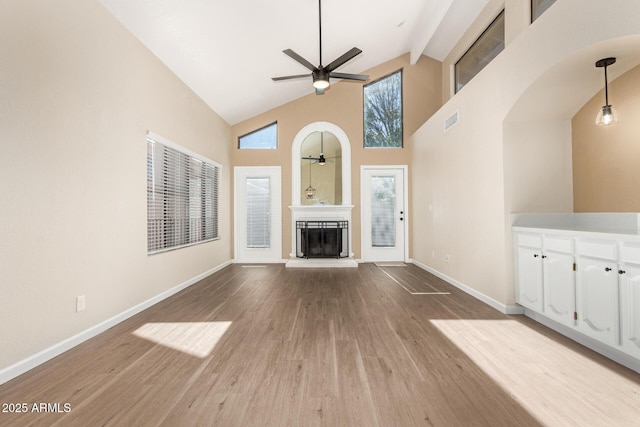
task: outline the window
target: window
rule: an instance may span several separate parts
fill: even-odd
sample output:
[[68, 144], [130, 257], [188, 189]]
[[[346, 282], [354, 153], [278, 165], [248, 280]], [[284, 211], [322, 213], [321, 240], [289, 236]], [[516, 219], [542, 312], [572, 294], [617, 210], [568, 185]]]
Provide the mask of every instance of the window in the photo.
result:
[[458, 61], [455, 65], [455, 91], [456, 93], [463, 87], [502, 51], [505, 46], [505, 32], [504, 9]]
[[149, 254], [212, 240], [219, 238], [218, 225], [218, 194], [220, 166], [159, 137], [149, 134], [147, 138], [147, 222], [148, 250]]
[[531, 0], [531, 21], [532, 23], [546, 11], [556, 0]]
[[402, 70], [396, 72], [364, 86], [364, 148], [402, 148], [403, 144], [402, 86]]
[[240, 149], [277, 149], [277, 122], [271, 124], [247, 134], [239, 137], [238, 140], [238, 145]]
[[271, 226], [270, 221], [271, 217], [270, 212], [271, 199], [270, 190], [270, 177], [248, 177], [246, 180], [246, 186], [247, 234], [246, 248], [270, 248], [270, 232]]

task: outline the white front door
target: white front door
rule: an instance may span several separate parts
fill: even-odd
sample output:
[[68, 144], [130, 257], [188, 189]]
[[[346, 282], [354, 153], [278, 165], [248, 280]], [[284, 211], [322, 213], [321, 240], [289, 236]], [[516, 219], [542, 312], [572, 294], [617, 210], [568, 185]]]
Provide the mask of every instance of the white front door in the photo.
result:
[[281, 167], [234, 167], [235, 217], [235, 262], [248, 263], [282, 262]]
[[406, 241], [407, 237], [407, 212], [405, 202], [407, 166], [362, 166], [361, 170], [362, 204], [362, 260], [368, 262], [386, 261], [391, 262], [404, 262], [407, 255]]

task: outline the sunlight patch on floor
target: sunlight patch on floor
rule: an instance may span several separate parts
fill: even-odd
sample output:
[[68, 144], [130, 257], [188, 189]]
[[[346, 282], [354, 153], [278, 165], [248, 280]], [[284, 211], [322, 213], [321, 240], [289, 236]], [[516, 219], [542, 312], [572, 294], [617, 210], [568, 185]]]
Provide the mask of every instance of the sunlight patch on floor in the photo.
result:
[[525, 409], [545, 425], [637, 425], [640, 412], [640, 384], [624, 377], [591, 359], [557, 342], [514, 320], [430, 320], [433, 324], [488, 376]]
[[196, 357], [203, 358], [209, 356], [219, 341], [230, 326], [232, 322], [228, 321], [221, 322], [196, 322], [148, 323], [142, 326], [132, 333], [136, 336], [151, 341], [164, 346]]

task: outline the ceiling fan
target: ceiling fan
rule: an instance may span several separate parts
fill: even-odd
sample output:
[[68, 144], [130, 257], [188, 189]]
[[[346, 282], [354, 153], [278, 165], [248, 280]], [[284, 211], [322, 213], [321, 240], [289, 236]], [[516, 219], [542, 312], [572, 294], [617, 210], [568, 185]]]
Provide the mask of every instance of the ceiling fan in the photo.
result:
[[[319, 157], [313, 157], [309, 156], [305, 157], [302, 157], [303, 160], [310, 160], [312, 164], [313, 163], [318, 163], [318, 165], [323, 166], [328, 162], [333, 162], [333, 160], [330, 160], [324, 156], [323, 139], [323, 132], [320, 133], [321, 137], [321, 145]], [[340, 156], [335, 156], [338, 157]]]
[[[291, 49], [286, 49], [283, 52], [310, 70], [316, 94], [323, 94], [326, 88], [330, 85], [329, 78], [335, 78], [364, 81], [368, 79], [367, 75], [343, 73], [333, 71], [362, 52], [362, 50], [354, 47], [336, 59], [326, 66], [322, 66], [322, 30], [321, 7], [321, 0], [318, 0], [319, 6], [319, 65], [316, 67]], [[273, 81], [278, 81], [308, 77], [310, 74], [301, 74], [299, 75], [292, 75], [272, 78]]]

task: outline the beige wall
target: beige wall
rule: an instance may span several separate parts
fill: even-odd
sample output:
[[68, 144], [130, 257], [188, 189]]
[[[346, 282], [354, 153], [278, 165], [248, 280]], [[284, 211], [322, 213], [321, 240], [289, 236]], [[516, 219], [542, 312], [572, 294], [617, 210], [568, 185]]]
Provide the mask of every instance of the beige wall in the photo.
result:
[[[233, 161], [234, 166], [265, 166], [282, 165], [283, 199], [283, 258], [288, 258], [291, 251], [291, 217], [289, 208], [291, 204], [291, 150], [294, 137], [304, 126], [317, 121], [325, 121], [333, 123], [342, 129], [347, 135], [351, 143], [352, 201], [355, 206], [352, 212], [352, 223], [353, 248], [356, 258], [360, 258], [360, 165], [412, 165], [409, 136], [440, 107], [441, 95], [440, 91], [441, 79], [441, 62], [422, 56], [416, 65], [409, 65], [409, 55], [407, 54], [364, 72], [370, 76], [370, 81], [374, 80], [403, 68], [404, 149], [363, 149], [363, 101], [362, 84], [358, 82], [340, 82], [335, 84], [323, 95], [311, 94], [238, 124], [232, 127]], [[275, 121], [278, 121], [278, 150], [240, 150], [236, 149], [238, 137]], [[308, 90], [312, 90], [310, 80]]]
[[[579, 212], [640, 212], [640, 120], [640, 67], [636, 67], [609, 84], [609, 101], [617, 110], [619, 117], [619, 123], [606, 127], [595, 126], [594, 122], [597, 112], [605, 102], [604, 89], [595, 95], [578, 113], [572, 120], [573, 134], [573, 159], [574, 211]], [[609, 67], [610, 72], [616, 65]]]
[[[230, 128], [110, 15], [97, 1], [77, 0], [3, 0], [0, 5], [0, 189], [0, 373], [5, 368], [104, 321], [230, 260]], [[220, 210], [221, 240], [153, 256], [146, 256], [146, 129], [158, 134], [223, 165]], [[86, 311], [75, 313], [75, 301], [77, 295], [86, 295]]]

